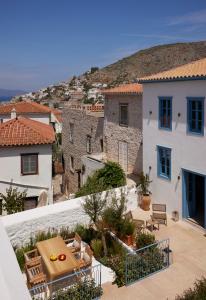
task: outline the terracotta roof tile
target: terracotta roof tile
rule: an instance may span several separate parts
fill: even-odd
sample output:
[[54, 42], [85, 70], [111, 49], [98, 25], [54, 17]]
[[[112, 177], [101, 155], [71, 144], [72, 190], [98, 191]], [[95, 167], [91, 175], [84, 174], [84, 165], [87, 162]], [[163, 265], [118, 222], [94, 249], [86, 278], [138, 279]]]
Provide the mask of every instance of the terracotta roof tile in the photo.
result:
[[41, 144], [52, 144], [55, 140], [55, 135], [52, 126], [36, 121], [22, 117], [17, 117], [19, 118], [12, 119], [4, 123], [0, 124], [0, 147], [13, 146], [38, 145]]
[[141, 94], [142, 92], [142, 85], [137, 83], [131, 83], [133, 84], [128, 84], [120, 85], [120, 86], [109, 89], [106, 89], [101, 92], [106, 95], [115, 94]]
[[37, 103], [33, 101], [21, 101], [21, 102], [5, 104], [4, 105], [0, 105], [0, 114], [10, 114], [13, 108], [14, 109], [15, 107], [16, 112], [21, 114], [28, 113], [43, 113], [47, 114], [52, 112], [50, 111], [55, 111], [59, 112], [58, 110], [52, 109], [50, 107]]
[[142, 83], [157, 81], [164, 81], [164, 80], [168, 81], [172, 80], [191, 79], [197, 79], [206, 78], [206, 58], [204, 58], [178, 67], [162, 72], [148, 76], [140, 78], [138, 82]]

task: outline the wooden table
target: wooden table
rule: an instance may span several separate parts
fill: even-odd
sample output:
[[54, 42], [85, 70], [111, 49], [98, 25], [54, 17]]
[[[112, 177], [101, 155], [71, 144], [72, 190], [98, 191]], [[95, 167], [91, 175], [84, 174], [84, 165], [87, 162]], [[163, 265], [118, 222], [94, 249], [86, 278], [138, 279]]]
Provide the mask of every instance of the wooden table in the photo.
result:
[[[44, 265], [46, 269], [49, 281], [53, 281], [55, 279], [65, 276], [74, 271], [74, 269], [78, 269], [79, 267], [79, 263], [72, 252], [71, 251], [66, 245], [62, 237], [58, 236], [57, 237], [42, 241], [36, 243], [36, 246], [40, 255], [41, 255]], [[66, 260], [62, 261], [57, 260], [55, 261], [50, 261], [50, 255], [54, 255], [58, 256], [60, 254], [65, 254], [66, 256]]]

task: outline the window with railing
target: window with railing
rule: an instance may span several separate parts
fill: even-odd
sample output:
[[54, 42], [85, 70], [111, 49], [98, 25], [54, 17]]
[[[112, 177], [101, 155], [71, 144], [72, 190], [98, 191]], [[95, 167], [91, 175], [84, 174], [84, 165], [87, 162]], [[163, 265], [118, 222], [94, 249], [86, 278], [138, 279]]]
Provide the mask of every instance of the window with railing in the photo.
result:
[[188, 97], [187, 100], [188, 100], [187, 107], [187, 128], [189, 133], [193, 133], [197, 134], [204, 135], [204, 98], [194, 98]]
[[162, 129], [166, 129], [171, 130], [172, 128], [172, 97], [159, 97], [159, 128]]
[[169, 148], [158, 146], [157, 149], [157, 156], [158, 172], [158, 176], [161, 177], [168, 179], [171, 179], [171, 149]]
[[119, 125], [122, 126], [128, 126], [128, 104], [120, 104], [119, 111], [120, 109], [119, 114]]

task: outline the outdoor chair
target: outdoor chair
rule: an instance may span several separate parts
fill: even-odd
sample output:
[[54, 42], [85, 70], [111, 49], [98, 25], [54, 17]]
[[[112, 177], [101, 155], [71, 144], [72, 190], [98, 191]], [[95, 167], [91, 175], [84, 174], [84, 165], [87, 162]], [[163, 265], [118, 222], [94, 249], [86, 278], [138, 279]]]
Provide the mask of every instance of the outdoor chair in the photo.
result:
[[65, 240], [64, 241], [69, 249], [73, 252], [72, 253], [80, 252], [81, 250], [81, 240], [82, 242], [81, 238], [78, 233], [75, 233], [75, 234], [74, 238], [72, 238]]
[[39, 250], [35, 249], [24, 253], [25, 262], [26, 262], [38, 256], [38, 251]]
[[136, 219], [133, 218], [132, 213], [133, 212], [129, 211], [124, 215], [124, 218], [128, 220], [133, 222], [135, 225], [136, 230], [136, 234], [138, 234], [142, 232], [145, 228], [145, 222], [144, 220]]
[[93, 251], [91, 249], [89, 245], [88, 244], [85, 248], [85, 251], [80, 252], [79, 267], [80, 269], [85, 268], [89, 268], [92, 264]]
[[25, 264], [25, 268], [27, 268], [32, 267], [41, 263], [41, 256], [39, 256], [37, 249], [36, 249], [29, 251], [25, 253], [24, 254]]
[[46, 274], [44, 274], [42, 266], [42, 264], [38, 264], [38, 265], [32, 267], [28, 267], [26, 270], [27, 282], [29, 288], [31, 288], [37, 285], [41, 284], [46, 283]]
[[166, 204], [152, 204], [152, 212], [153, 210], [151, 217], [152, 221], [158, 222], [160, 224], [165, 224], [167, 227], [167, 219], [166, 208]]

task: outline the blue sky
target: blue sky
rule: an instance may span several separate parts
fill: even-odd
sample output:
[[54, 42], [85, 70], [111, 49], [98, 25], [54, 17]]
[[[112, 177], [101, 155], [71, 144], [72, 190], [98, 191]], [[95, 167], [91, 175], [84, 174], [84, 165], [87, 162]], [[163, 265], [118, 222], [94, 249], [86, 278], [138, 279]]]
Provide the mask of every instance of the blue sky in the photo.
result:
[[119, 59], [129, 55], [140, 49], [159, 44], [202, 40], [206, 40], [206, 0], [179, 0], [167, 1], [159, 0], [153, 1], [123, 0], [77, 0], [0, 0], [0, 88], [34, 90], [62, 80], [66, 80], [74, 74], [78, 75], [93, 66], [101, 67], [114, 62]]

